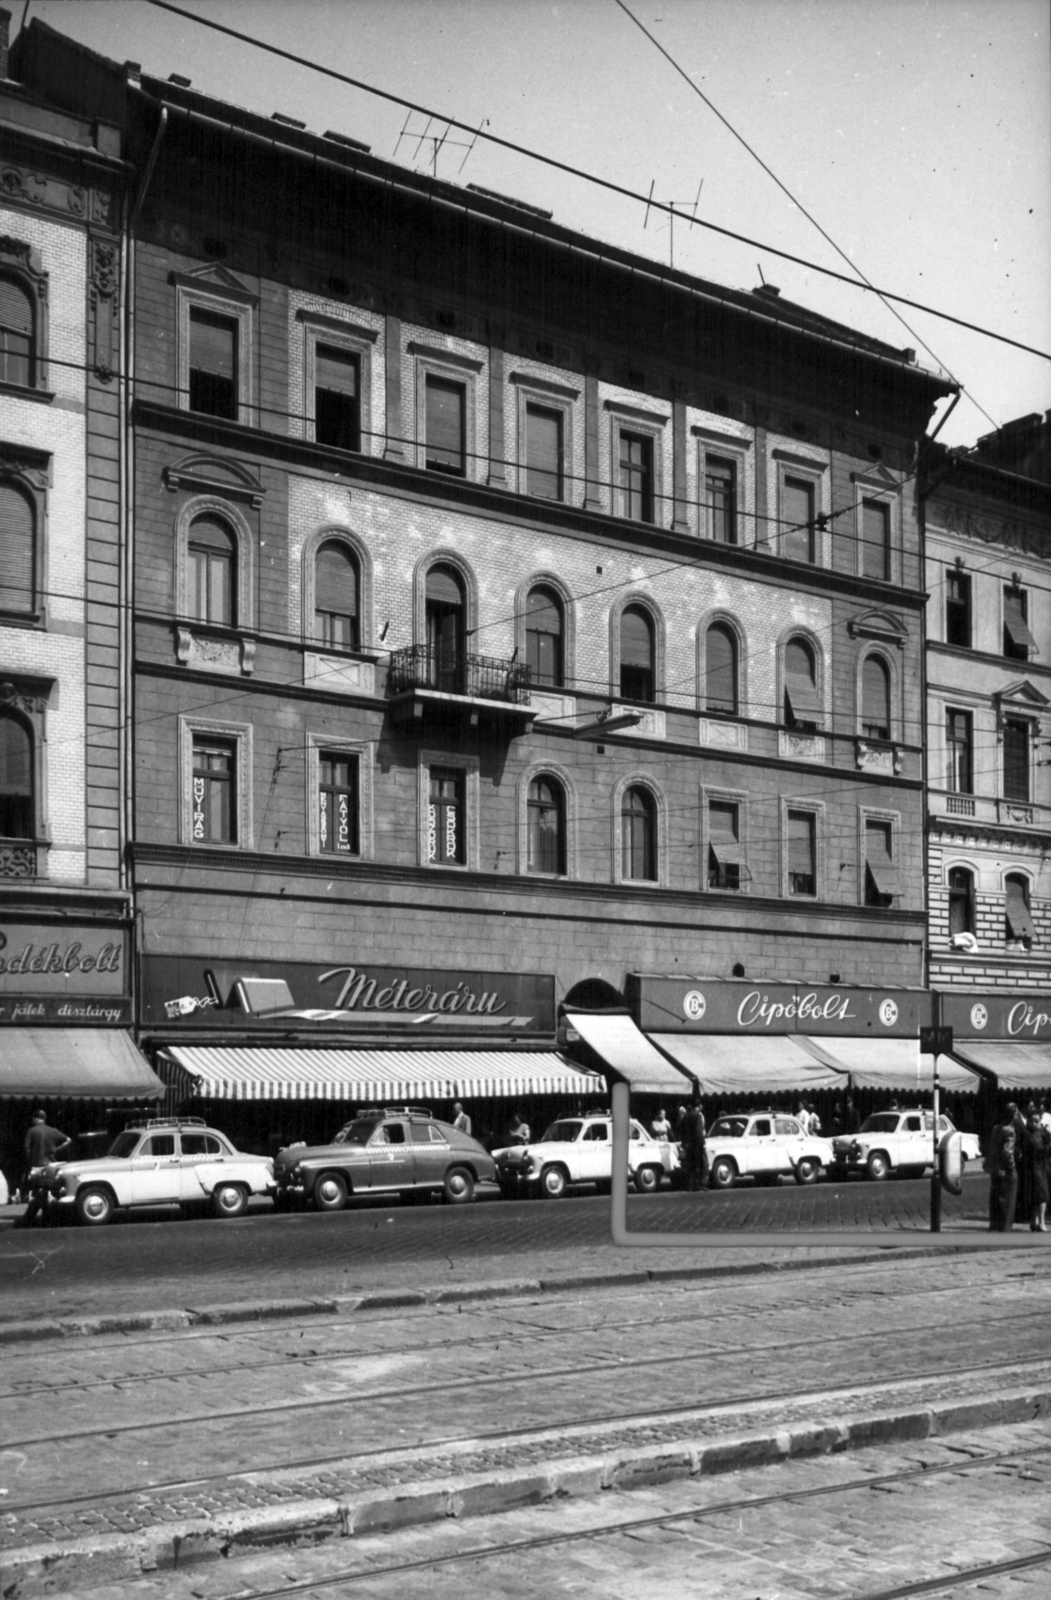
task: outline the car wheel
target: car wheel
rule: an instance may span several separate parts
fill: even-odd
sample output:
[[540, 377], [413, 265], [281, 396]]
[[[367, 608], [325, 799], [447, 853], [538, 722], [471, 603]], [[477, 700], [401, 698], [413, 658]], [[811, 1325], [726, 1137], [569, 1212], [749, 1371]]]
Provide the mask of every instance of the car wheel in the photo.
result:
[[540, 1191], [543, 1198], [548, 1199], [560, 1199], [564, 1197], [568, 1182], [566, 1170], [559, 1166], [548, 1166], [543, 1169], [540, 1179]]
[[456, 1166], [449, 1169], [444, 1180], [443, 1195], [445, 1202], [449, 1204], [464, 1204], [470, 1202], [474, 1193], [474, 1177], [465, 1167]]
[[734, 1186], [737, 1176], [737, 1170], [734, 1162], [729, 1158], [723, 1157], [716, 1160], [711, 1168], [710, 1183], [713, 1188], [722, 1189], [729, 1189]]
[[802, 1158], [797, 1164], [794, 1170], [795, 1182], [800, 1185], [809, 1185], [816, 1182], [819, 1174], [819, 1163], [811, 1158]]
[[90, 1226], [102, 1226], [111, 1221], [115, 1208], [113, 1196], [109, 1190], [100, 1186], [90, 1186], [78, 1192], [75, 1203], [76, 1214], [82, 1224]]
[[212, 1201], [214, 1213], [219, 1218], [231, 1218], [241, 1216], [248, 1208], [248, 1191], [243, 1185], [223, 1181], [213, 1190]]
[[882, 1181], [888, 1176], [890, 1165], [887, 1156], [882, 1152], [874, 1152], [869, 1155], [867, 1162], [867, 1171], [870, 1178], [875, 1181]]
[[638, 1168], [634, 1176], [635, 1189], [640, 1193], [647, 1194], [656, 1193], [660, 1188], [662, 1173], [662, 1169], [648, 1166]]
[[334, 1212], [342, 1210], [346, 1203], [349, 1192], [347, 1182], [343, 1175], [337, 1172], [328, 1172], [319, 1176], [315, 1183], [313, 1197], [316, 1209], [323, 1212]]

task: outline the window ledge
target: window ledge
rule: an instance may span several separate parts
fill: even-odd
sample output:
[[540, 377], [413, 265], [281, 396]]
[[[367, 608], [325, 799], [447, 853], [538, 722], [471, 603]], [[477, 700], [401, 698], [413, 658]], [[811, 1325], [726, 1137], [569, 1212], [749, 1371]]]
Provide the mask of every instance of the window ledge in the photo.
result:
[[16, 384], [11, 382], [0, 380], [0, 394], [8, 395], [26, 400], [44, 404], [49, 404], [55, 400], [55, 391], [29, 385]]
[[376, 663], [379, 658], [377, 654], [366, 652], [348, 654], [306, 649], [303, 659], [303, 683], [305, 687], [337, 694], [376, 695]]
[[9, 611], [0, 609], [0, 624], [4, 627], [15, 627], [42, 631], [46, 630], [46, 615], [42, 612], [31, 612]]

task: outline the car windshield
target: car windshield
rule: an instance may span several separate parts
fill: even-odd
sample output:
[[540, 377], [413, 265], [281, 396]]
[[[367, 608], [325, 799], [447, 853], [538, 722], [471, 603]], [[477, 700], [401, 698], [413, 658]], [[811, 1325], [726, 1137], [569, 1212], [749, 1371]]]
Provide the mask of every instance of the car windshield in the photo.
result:
[[333, 1142], [337, 1144], [350, 1144], [364, 1147], [377, 1129], [377, 1118], [358, 1118], [342, 1127]]
[[891, 1133], [897, 1131], [899, 1120], [899, 1113], [884, 1112], [870, 1115], [863, 1123], [861, 1132], [872, 1132]]
[[717, 1120], [711, 1129], [711, 1136], [715, 1137], [736, 1138], [744, 1137], [748, 1123], [747, 1117], [739, 1116], [737, 1117], [724, 1117]]
[[579, 1121], [571, 1120], [560, 1120], [550, 1126], [543, 1135], [541, 1142], [575, 1142], [579, 1137], [582, 1125]]
[[116, 1137], [108, 1152], [108, 1156], [112, 1158], [129, 1158], [138, 1146], [140, 1135], [137, 1131], [125, 1130]]

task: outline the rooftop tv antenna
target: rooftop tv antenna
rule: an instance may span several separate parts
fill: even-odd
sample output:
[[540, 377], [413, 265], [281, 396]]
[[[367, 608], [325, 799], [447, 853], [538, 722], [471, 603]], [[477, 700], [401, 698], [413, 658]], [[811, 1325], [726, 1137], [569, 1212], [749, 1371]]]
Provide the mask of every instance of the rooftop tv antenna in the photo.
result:
[[[423, 148], [429, 146], [429, 164], [432, 177], [438, 178], [438, 158], [441, 151], [447, 147], [451, 150], [458, 148], [465, 151], [456, 175], [460, 174], [476, 144], [481, 131], [489, 122], [489, 118], [483, 118], [470, 141], [450, 138], [452, 124], [428, 114], [421, 129], [418, 125], [423, 115], [409, 110], [392, 155], [396, 158], [403, 140], [416, 141], [411, 160], [416, 171], [421, 170], [416, 164]], [[412, 126], [415, 117], [418, 126]]]
[[[674, 221], [677, 214], [692, 222], [696, 220], [697, 210], [703, 186], [703, 177], [699, 183], [697, 193], [692, 204], [684, 200], [670, 200], [666, 203], [669, 208], [668, 215], [669, 245], [669, 265], [674, 268]], [[647, 225], [650, 210], [654, 197], [655, 180], [652, 180], [644, 220], [644, 230]], [[675, 208], [680, 205], [684, 210], [677, 213]]]

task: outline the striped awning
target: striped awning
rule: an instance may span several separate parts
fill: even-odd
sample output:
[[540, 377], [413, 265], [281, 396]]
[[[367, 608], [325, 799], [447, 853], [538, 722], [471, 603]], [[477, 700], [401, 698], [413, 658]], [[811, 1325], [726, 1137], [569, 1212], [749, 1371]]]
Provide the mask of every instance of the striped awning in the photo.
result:
[[442, 1050], [418, 1051], [179, 1045], [167, 1047], [157, 1063], [163, 1081], [182, 1094], [210, 1100], [313, 1100], [391, 1104], [462, 1098], [507, 1098], [544, 1094], [587, 1095], [603, 1093], [606, 1086], [598, 1075], [575, 1068], [555, 1052]]
[[[877, 1088], [908, 1092], [931, 1092], [933, 1085], [933, 1056], [921, 1052], [915, 1039], [828, 1036], [819, 1038], [807, 1037], [801, 1041], [817, 1060], [849, 1075], [854, 1087]], [[939, 1086], [942, 1091], [954, 1093], [977, 1093], [981, 1076], [943, 1054], [939, 1059]]]

